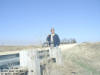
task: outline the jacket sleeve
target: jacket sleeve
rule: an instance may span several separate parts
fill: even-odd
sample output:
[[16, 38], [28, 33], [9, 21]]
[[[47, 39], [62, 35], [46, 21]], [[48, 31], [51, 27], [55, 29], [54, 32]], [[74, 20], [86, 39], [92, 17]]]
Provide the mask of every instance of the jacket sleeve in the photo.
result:
[[50, 35], [48, 35], [46, 39], [46, 41], [50, 41]]
[[57, 36], [57, 44], [59, 47], [60, 43], [60, 39], [58, 35]]
[[50, 46], [50, 35], [48, 35], [46, 39], [46, 40]]

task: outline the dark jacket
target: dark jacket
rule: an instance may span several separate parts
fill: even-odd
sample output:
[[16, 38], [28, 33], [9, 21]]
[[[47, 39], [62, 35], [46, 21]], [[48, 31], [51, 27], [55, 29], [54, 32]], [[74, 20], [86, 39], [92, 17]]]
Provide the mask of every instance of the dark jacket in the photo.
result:
[[[53, 40], [54, 47], [55, 47], [60, 45], [60, 40], [58, 35], [56, 33], [53, 37], [54, 42]], [[47, 40], [49, 44], [50, 47], [51, 44], [51, 35], [48, 35]]]

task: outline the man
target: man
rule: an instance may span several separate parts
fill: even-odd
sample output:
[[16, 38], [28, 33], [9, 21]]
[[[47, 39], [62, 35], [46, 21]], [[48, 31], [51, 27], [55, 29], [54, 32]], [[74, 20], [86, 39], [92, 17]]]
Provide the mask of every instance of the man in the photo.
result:
[[61, 65], [62, 63], [61, 49], [58, 47], [60, 45], [60, 41], [59, 37], [55, 32], [54, 28], [51, 29], [51, 33], [52, 34], [48, 35], [47, 40], [49, 44], [50, 47], [49, 52], [50, 56], [57, 64]]
[[47, 39], [49, 46], [51, 46], [56, 47], [60, 45], [60, 41], [59, 37], [55, 32], [54, 28], [51, 29], [51, 33], [52, 34], [48, 35]]

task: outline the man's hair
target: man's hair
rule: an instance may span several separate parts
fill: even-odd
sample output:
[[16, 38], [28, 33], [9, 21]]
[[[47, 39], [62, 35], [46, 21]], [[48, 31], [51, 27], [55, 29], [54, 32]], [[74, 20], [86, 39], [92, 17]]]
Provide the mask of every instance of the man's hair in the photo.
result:
[[51, 32], [52, 30], [56, 31], [55, 30], [54, 28], [51, 28]]

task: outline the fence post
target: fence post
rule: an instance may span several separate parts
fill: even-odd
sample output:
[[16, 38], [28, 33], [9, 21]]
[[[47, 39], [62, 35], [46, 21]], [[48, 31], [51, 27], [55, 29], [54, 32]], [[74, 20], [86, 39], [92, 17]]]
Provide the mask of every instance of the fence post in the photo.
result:
[[28, 75], [41, 75], [40, 70], [40, 62], [38, 56], [38, 51], [34, 50], [24, 50], [20, 52], [20, 66], [23, 67], [27, 68], [28, 70]]

